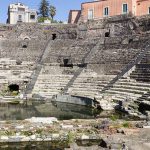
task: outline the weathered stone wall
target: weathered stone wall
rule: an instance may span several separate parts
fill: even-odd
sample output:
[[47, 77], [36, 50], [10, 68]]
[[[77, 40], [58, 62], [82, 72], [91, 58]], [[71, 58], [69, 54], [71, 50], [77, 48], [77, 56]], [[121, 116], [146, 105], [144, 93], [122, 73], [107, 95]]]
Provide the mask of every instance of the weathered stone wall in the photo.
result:
[[[33, 64], [36, 64], [43, 54], [42, 60], [42, 64], [52, 64], [57, 63], [60, 65], [64, 64], [64, 60], [67, 60], [69, 64], [78, 65], [85, 63], [87, 64], [87, 68], [92, 70], [100, 75], [115, 75], [120, 72], [122, 68], [128, 64], [132, 60], [134, 60], [137, 55], [144, 47], [146, 42], [149, 38], [149, 28], [148, 24], [149, 20], [148, 18], [133, 18], [125, 17], [120, 16], [120, 18], [110, 18], [102, 20], [90, 21], [85, 24], [81, 22], [78, 26], [76, 25], [50, 25], [50, 26], [39, 24], [19, 24], [15, 26], [0, 26], [0, 40], [0, 58], [10, 58], [22, 62], [24, 61], [29, 62], [33, 62]], [[45, 53], [43, 55], [47, 42], [49, 42], [48, 46]], [[66, 83], [71, 79], [71, 77], [69, 77]], [[62, 77], [61, 74], [58, 78]], [[32, 72], [34, 69], [32, 67]], [[41, 72], [40, 76], [43, 74]], [[10, 67], [10, 71], [12, 70]]]

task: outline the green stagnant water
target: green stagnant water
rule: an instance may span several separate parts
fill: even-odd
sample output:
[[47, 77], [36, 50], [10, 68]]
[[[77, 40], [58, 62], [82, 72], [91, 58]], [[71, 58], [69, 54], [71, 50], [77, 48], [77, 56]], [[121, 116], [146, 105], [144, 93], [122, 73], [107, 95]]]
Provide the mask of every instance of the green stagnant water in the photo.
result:
[[[56, 141], [52, 142], [32, 142], [16, 143], [6, 143], [0, 144], [0, 150], [64, 150], [66, 148], [70, 148], [70, 144], [68, 144], [68, 141]], [[94, 145], [99, 145], [99, 144], [101, 140], [77, 140], [76, 143], [77, 146], [81, 146], [85, 147], [86, 145], [86, 147]]]
[[[1, 121], [6, 120], [22, 120], [33, 117], [55, 117], [59, 119], [59, 120], [76, 119], [92, 119], [96, 117], [98, 115], [99, 117], [106, 118], [107, 118], [113, 115], [111, 114], [117, 115], [115, 114], [119, 115], [119, 118], [123, 118], [127, 116], [125, 115], [117, 112], [117, 114], [115, 111], [111, 112], [100, 111], [96, 109], [94, 109], [90, 107], [83, 106], [71, 104], [57, 102], [53, 103], [55, 102], [35, 101], [31, 100], [24, 104], [0, 104], [0, 119]], [[48, 142], [40, 142], [30, 143], [32, 142], [24, 143], [0, 143], [0, 150], [50, 150], [62, 150], [65, 148], [69, 147], [68, 143], [64, 141], [58, 141], [54, 143]], [[93, 141], [84, 141], [85, 145], [93, 145]], [[81, 141], [77, 144], [82, 146]], [[94, 145], [98, 144], [96, 140], [96, 144], [94, 140]]]
[[100, 112], [90, 107], [83, 106], [71, 104], [57, 102], [53, 102], [37, 101], [33, 101], [34, 100], [30, 101], [26, 102], [28, 103], [22, 104], [0, 104], [0, 120], [22, 120], [33, 117], [55, 117], [59, 119], [59, 120], [76, 119], [89, 119], [94, 118], [95, 115]]

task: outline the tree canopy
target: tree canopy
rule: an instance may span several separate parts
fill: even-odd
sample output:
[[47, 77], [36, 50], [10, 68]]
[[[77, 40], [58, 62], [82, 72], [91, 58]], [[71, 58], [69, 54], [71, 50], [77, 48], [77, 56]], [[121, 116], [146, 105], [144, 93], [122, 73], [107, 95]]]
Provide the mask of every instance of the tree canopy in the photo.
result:
[[39, 9], [39, 15], [40, 13], [42, 17], [48, 17], [49, 15], [49, 2], [46, 0], [41, 0], [40, 6]]
[[56, 14], [56, 7], [51, 5], [50, 5], [49, 9], [49, 13], [52, 19], [53, 22], [53, 19]]
[[54, 16], [56, 15], [56, 7], [52, 5], [49, 5], [49, 4], [48, 0], [41, 0], [39, 8], [39, 12], [38, 15], [39, 13], [38, 21], [40, 22], [44, 22], [44, 20], [51, 20], [51, 22], [56, 23], [58, 23], [58, 21], [54, 20]]

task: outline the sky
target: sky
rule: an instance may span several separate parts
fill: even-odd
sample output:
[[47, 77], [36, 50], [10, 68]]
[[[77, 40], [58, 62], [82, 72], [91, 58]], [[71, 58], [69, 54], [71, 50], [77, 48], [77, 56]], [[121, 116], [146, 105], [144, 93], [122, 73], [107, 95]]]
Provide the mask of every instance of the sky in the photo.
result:
[[[55, 6], [57, 10], [57, 16], [56, 14], [55, 19], [63, 21], [67, 21], [69, 12], [69, 10], [74, 9], [81, 9], [81, 3], [87, 1], [91, 1], [89, 0], [48, 0], [50, 4]], [[41, 0], [0, 0], [0, 8], [1, 6], [0, 13], [0, 23], [6, 23], [7, 17], [7, 12], [9, 4], [12, 3], [20, 2], [28, 6], [32, 9], [37, 9], [38, 11], [39, 5]]]

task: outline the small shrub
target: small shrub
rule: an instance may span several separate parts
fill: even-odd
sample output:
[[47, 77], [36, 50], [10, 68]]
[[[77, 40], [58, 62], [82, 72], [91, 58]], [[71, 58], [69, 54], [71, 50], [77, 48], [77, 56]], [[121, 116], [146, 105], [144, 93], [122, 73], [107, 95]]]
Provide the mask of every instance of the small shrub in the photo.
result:
[[127, 128], [131, 127], [131, 124], [129, 122], [125, 122], [121, 125], [125, 128]]
[[119, 117], [118, 115], [113, 115], [109, 118], [113, 121], [115, 121], [120, 118]]
[[30, 131], [23, 131], [23, 133], [22, 131], [23, 135], [28, 136], [30, 136], [34, 134]]
[[42, 129], [38, 129], [37, 128], [36, 133], [41, 135], [43, 131]]
[[5, 133], [6, 136], [12, 136], [16, 133], [14, 131], [10, 131], [6, 130]]
[[69, 132], [68, 135], [67, 139], [68, 143], [73, 143], [75, 140], [75, 134], [73, 132]]
[[13, 91], [12, 94], [12, 96], [17, 96], [18, 95], [18, 91]]

